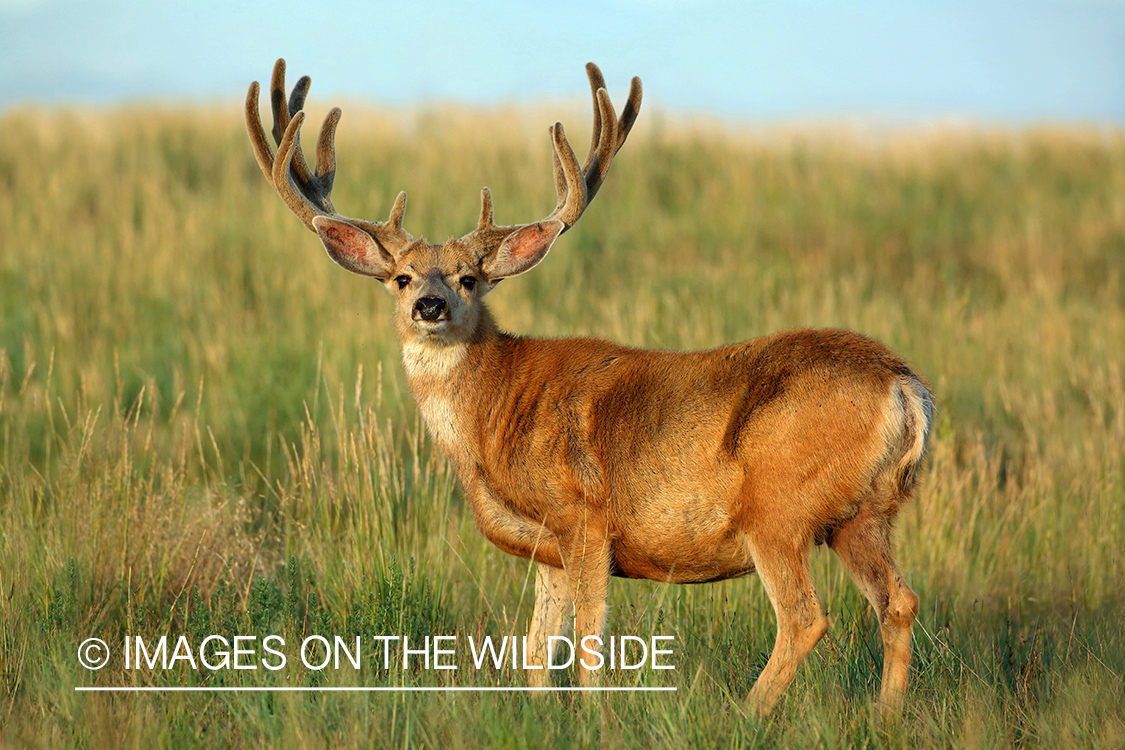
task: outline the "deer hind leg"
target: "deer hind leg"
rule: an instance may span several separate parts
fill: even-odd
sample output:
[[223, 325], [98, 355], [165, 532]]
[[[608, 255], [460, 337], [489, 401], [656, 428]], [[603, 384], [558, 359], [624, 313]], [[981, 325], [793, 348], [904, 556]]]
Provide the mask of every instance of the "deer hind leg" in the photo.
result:
[[890, 538], [890, 520], [865, 511], [835, 531], [830, 540], [830, 546], [842, 561], [848, 573], [872, 605], [879, 619], [884, 651], [880, 699], [880, 713], [885, 717], [900, 712], [908, 679], [911, 656], [911, 632], [918, 607], [918, 598], [905, 582], [894, 559]]
[[808, 547], [789, 544], [784, 546], [759, 544], [750, 546], [758, 574], [774, 609], [777, 625], [775, 645], [766, 665], [751, 690], [748, 699], [751, 706], [759, 715], [768, 714], [792, 681], [800, 664], [823, 637], [828, 625], [812, 583], [808, 560]]
[[566, 635], [573, 617], [573, 603], [565, 570], [538, 562], [535, 585], [535, 605], [528, 638], [528, 663], [532, 668], [528, 673], [529, 685], [536, 687], [546, 686], [550, 680], [548, 665], [553, 663], [549, 637]]
[[592, 523], [578, 524], [572, 537], [560, 542], [567, 584], [574, 604], [574, 632], [579, 670], [579, 681], [582, 686], [593, 686], [599, 682], [601, 671], [598, 660], [583, 651], [599, 651], [596, 640], [582, 644], [587, 635], [602, 638], [606, 622], [608, 589], [611, 561], [611, 548], [605, 533]]

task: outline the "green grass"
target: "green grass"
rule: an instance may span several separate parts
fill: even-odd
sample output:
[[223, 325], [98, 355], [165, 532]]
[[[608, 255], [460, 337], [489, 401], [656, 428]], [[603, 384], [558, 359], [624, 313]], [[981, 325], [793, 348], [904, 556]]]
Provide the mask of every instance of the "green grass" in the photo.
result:
[[[916, 500], [902, 510], [896, 535], [901, 562], [922, 602], [904, 719], [882, 728], [872, 718], [881, 656], [877, 624], [831, 554], [814, 552], [815, 577], [832, 626], [769, 722], [747, 716], [741, 703], [773, 644], [773, 612], [754, 578], [688, 588], [615, 580], [609, 634], [675, 635], [675, 672], [609, 673], [607, 685], [676, 685], [676, 694], [559, 695], [371, 693], [76, 694], [83, 685], [524, 685], [522, 670], [473, 670], [465, 639], [526, 633], [533, 588], [528, 562], [504, 556], [477, 534], [448, 464], [431, 448], [404, 383], [384, 292], [338, 269], [264, 184], [234, 107], [227, 111], [19, 111], [0, 118], [0, 746], [368, 747], [372, 746], [1125, 747], [1125, 148], [1120, 131], [908, 131], [877, 138], [826, 130], [742, 133], [675, 124], [645, 113], [595, 204], [541, 266], [489, 296], [502, 326], [537, 335], [591, 334], [655, 348], [704, 348], [801, 325], [851, 327], [887, 342], [930, 378], [939, 402], [930, 465]], [[412, 195], [405, 226], [438, 241], [475, 227], [480, 186], [491, 186], [500, 223], [531, 220], [554, 205], [544, 114], [428, 111], [396, 119], [350, 110], [340, 130], [336, 205], [348, 214], [382, 218], [401, 188]], [[78, 643], [94, 635], [116, 646], [127, 635], [202, 638], [209, 634], [284, 636], [291, 662], [285, 671], [125, 670], [118, 659], [96, 674], [77, 664]], [[457, 671], [384, 669], [372, 654], [359, 669], [312, 671], [294, 663], [293, 645], [312, 634], [457, 635]]]

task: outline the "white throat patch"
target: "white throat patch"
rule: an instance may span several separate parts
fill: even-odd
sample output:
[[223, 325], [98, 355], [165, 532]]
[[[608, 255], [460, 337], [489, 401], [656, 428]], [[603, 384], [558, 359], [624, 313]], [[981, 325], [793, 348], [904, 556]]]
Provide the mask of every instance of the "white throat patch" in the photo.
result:
[[467, 345], [459, 344], [433, 346], [414, 341], [409, 341], [402, 344], [402, 358], [407, 375], [412, 378], [419, 377], [440, 379], [444, 380], [449, 378], [466, 353]]
[[405, 342], [403, 346], [402, 353], [405, 370], [412, 383], [414, 395], [423, 419], [435, 441], [448, 452], [456, 451], [463, 443], [460, 421], [454, 408], [451, 396], [453, 388], [448, 382], [457, 366], [465, 356], [467, 345], [429, 346], [416, 342]]

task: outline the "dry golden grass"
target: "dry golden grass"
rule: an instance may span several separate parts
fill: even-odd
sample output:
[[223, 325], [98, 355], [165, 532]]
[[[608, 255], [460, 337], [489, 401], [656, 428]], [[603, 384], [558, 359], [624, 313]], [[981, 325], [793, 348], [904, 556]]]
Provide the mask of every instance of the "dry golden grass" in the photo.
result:
[[[755, 580], [679, 588], [631, 581], [614, 585], [611, 633], [676, 635], [675, 696], [615, 696], [590, 704], [500, 696], [93, 696], [72, 691], [88, 683], [269, 684], [262, 674], [210, 677], [175, 671], [145, 677], [112, 668], [93, 676], [73, 659], [78, 642], [94, 634], [114, 643], [126, 634], [389, 632], [471, 634], [520, 632], [530, 612], [527, 565], [490, 548], [473, 529], [449, 468], [430, 448], [404, 384], [383, 291], [338, 270], [264, 184], [233, 106], [230, 111], [13, 112], [0, 123], [0, 745], [355, 746], [384, 745], [808, 745], [1117, 747], [1125, 736], [1125, 548], [1125, 141], [1117, 130], [843, 132], [830, 128], [743, 132], [643, 115], [596, 204], [536, 272], [504, 284], [489, 299], [502, 326], [536, 335], [593, 334], [647, 347], [702, 348], [795, 326], [844, 326], [881, 339], [909, 358], [933, 383], [939, 408], [930, 466], [919, 496], [899, 517], [899, 554], [922, 601], [913, 682], [903, 723], [879, 730], [870, 719], [879, 657], [874, 619], [833, 558], [816, 554], [817, 579], [832, 627], [772, 722], [759, 724], [738, 709], [772, 641], [772, 613]], [[349, 108], [340, 131], [336, 204], [347, 213], [381, 218], [400, 188], [411, 193], [407, 228], [437, 240], [473, 227], [481, 185], [492, 187], [500, 223], [542, 215], [553, 202], [545, 119], [523, 112], [416, 112], [387, 117]], [[363, 684], [434, 684], [433, 673], [357, 675]], [[457, 684], [522, 684], [522, 674], [461, 671]], [[290, 681], [355, 680], [298, 673]]]

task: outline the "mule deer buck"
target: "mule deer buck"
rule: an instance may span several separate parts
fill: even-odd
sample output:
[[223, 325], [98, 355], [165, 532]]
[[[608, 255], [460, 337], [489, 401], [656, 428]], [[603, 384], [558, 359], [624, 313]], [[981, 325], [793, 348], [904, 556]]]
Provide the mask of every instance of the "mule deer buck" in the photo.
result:
[[[409, 385], [429, 430], [456, 469], [479, 530], [501, 550], [537, 563], [536, 599], [528, 643], [528, 664], [547, 664], [549, 639], [572, 626], [577, 639], [603, 634], [610, 576], [683, 583], [719, 581], [757, 571], [776, 613], [777, 633], [773, 651], [748, 698], [759, 713], [769, 712], [828, 627], [811, 579], [808, 557], [812, 545], [828, 543], [876, 611], [885, 649], [879, 708], [891, 714], [899, 709], [909, 674], [911, 631], [918, 603], [896, 565], [891, 542], [891, 521], [914, 489], [932, 421], [932, 398], [925, 382], [888, 348], [859, 334], [838, 330], [795, 330], [702, 352], [649, 351], [589, 338], [534, 339], [504, 333], [482, 300], [499, 281], [529, 271], [544, 259], [555, 240], [578, 220], [596, 194], [638, 115], [642, 87], [636, 77], [618, 119], [598, 67], [587, 64], [594, 105], [592, 144], [580, 166], [559, 122], [550, 128], [558, 204], [545, 218], [526, 224], [496, 226], [489, 189], [483, 188], [479, 225], [461, 238], [436, 245], [410, 235], [402, 226], [406, 195], [400, 192], [385, 222], [344, 218], [329, 200], [335, 171], [334, 136], [341, 110], [329, 111], [317, 142], [315, 170], [304, 160], [299, 139], [310, 78], [301, 78], [286, 102], [284, 60], [277, 60], [271, 82], [274, 152], [260, 123], [258, 82], [251, 84], [245, 108], [250, 140], [265, 177], [292, 211], [319, 237], [331, 258], [346, 270], [378, 280], [396, 300], [395, 323]], [[582, 664], [580, 684], [596, 683], [597, 673]], [[529, 672], [533, 684], [545, 684], [547, 670]]]

